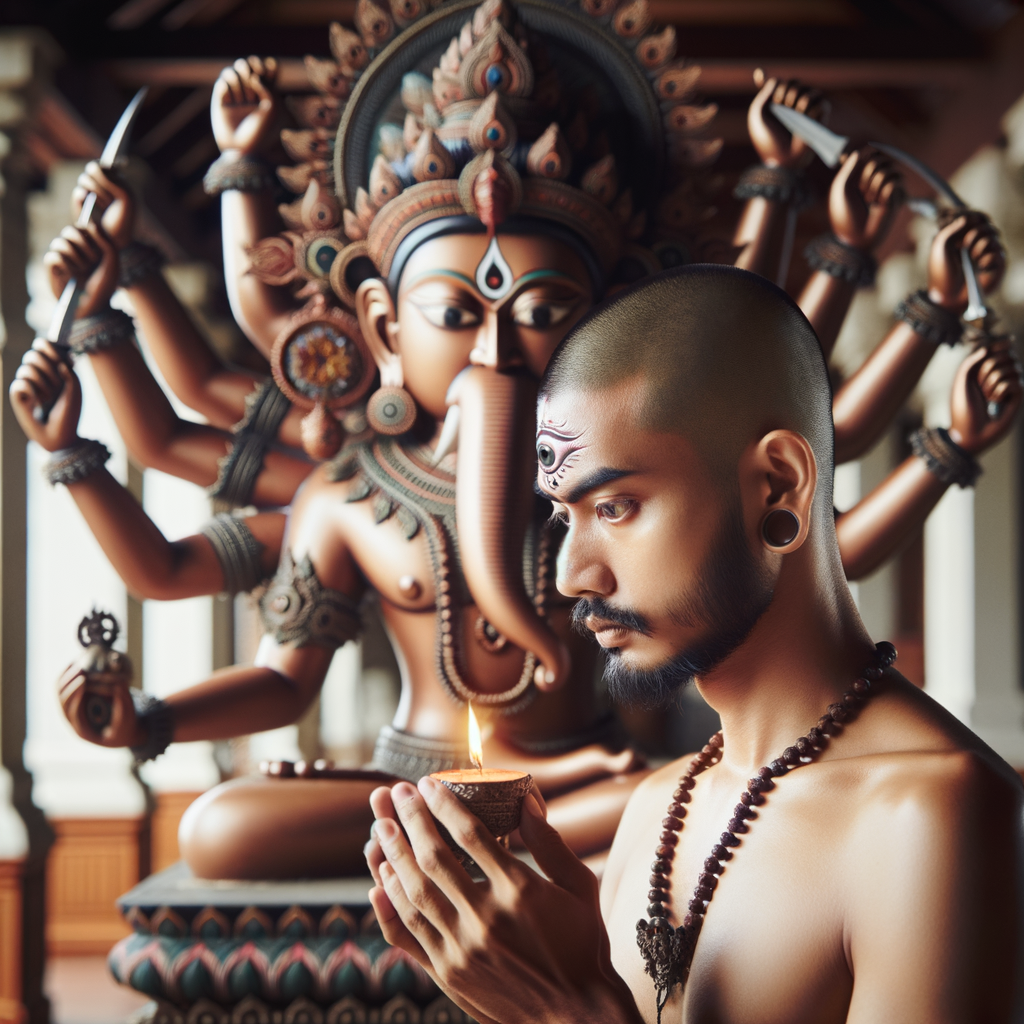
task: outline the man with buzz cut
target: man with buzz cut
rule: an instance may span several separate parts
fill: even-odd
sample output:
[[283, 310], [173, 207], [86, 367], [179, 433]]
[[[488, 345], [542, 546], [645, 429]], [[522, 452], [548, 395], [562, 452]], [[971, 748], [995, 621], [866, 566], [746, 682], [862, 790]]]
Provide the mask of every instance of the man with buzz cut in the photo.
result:
[[[544, 378], [538, 413], [538, 486], [568, 527], [558, 564], [558, 589], [579, 599], [575, 617], [608, 653], [607, 679], [614, 698], [658, 705], [691, 680], [721, 717], [722, 729], [702, 751], [660, 769], [638, 788], [621, 821], [602, 884], [565, 847], [532, 794], [525, 801], [520, 833], [543, 875], [506, 852], [450, 792], [428, 778], [377, 790], [370, 799], [378, 821], [366, 854], [377, 885], [370, 895], [386, 939], [413, 955], [464, 1010], [480, 1022], [840, 1024], [1001, 1022], [1021, 1020], [1022, 788], [1018, 776], [982, 741], [892, 668], [893, 647], [870, 641], [847, 586], [837, 545], [832, 508], [833, 443], [828, 376], [815, 335], [800, 311], [779, 289], [748, 272], [710, 265], [683, 268], [620, 294], [583, 321], [561, 345]], [[481, 866], [487, 882], [473, 883], [437, 834], [436, 817]], [[1017, 365], [1007, 368], [1008, 402], [1022, 399]], [[976, 386], [972, 401], [984, 417], [984, 399]]]

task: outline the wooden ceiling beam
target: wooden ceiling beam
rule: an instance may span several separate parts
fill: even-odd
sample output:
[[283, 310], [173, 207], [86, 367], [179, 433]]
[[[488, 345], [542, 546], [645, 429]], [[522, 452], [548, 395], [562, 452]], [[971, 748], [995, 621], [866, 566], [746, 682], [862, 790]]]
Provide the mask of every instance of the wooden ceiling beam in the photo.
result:
[[[223, 68], [229, 65], [230, 61], [220, 58], [145, 58], [104, 61], [100, 66], [111, 76], [115, 83], [132, 89], [147, 85], [189, 87], [212, 86]], [[309, 85], [303, 61], [296, 58], [279, 58], [278, 87], [283, 91], [309, 91]]]
[[166, 116], [145, 134], [134, 147], [135, 151], [145, 157], [150, 156], [171, 140], [174, 136], [208, 108], [212, 89], [205, 86], [194, 89]]

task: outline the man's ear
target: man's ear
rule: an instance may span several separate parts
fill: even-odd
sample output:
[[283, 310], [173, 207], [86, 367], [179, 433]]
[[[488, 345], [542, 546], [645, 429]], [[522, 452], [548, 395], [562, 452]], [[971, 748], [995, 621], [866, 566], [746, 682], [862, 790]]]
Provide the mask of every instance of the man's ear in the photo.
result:
[[404, 375], [400, 355], [397, 349], [398, 324], [394, 301], [385, 282], [379, 278], [368, 278], [361, 283], [355, 295], [355, 310], [363, 336], [380, 372], [382, 386], [402, 388], [404, 384]]
[[741, 462], [741, 480], [745, 511], [756, 527], [759, 540], [768, 550], [785, 554], [796, 550], [802, 546], [809, 532], [818, 474], [815, 456], [810, 444], [801, 434], [790, 430], [775, 430], [763, 436]]

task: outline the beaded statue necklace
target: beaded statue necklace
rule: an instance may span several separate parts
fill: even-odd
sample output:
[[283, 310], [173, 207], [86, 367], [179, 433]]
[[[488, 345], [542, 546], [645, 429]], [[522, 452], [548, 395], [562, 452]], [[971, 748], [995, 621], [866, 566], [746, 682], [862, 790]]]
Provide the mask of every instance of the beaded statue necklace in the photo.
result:
[[765, 794], [775, 787], [774, 779], [813, 761], [825, 748], [830, 736], [841, 731], [871, 693], [872, 685], [896, 659], [896, 649], [890, 642], [876, 644], [876, 659], [838, 702], [830, 705], [815, 726], [751, 779], [718, 843], [706, 860], [681, 925], [674, 927], [669, 923], [672, 863], [696, 776], [721, 760], [723, 744], [722, 732], [717, 732], [691, 761], [676, 788], [663, 825], [650, 880], [648, 919], [637, 922], [637, 940], [647, 973], [653, 978], [656, 990], [657, 1022], [661, 1024], [662, 1011], [676, 984], [685, 987], [704, 919], [726, 862], [733, 857], [732, 848], [740, 845], [739, 835], [749, 832], [748, 821], [757, 817], [756, 807], [766, 803]]

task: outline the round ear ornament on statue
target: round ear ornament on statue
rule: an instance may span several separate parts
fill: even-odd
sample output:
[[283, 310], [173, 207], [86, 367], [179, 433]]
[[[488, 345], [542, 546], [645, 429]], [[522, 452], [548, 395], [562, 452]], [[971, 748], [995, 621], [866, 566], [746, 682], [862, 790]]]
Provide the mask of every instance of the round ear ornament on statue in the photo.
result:
[[779, 551], [789, 546], [798, 538], [801, 528], [800, 520], [792, 511], [782, 508], [777, 508], [768, 512], [762, 521], [761, 532], [763, 540], [767, 547], [773, 550]]
[[345, 310], [328, 307], [323, 296], [318, 296], [296, 315], [274, 343], [271, 354], [271, 367], [274, 379], [280, 389], [295, 406], [308, 412], [301, 425], [303, 449], [315, 459], [331, 458], [341, 446], [343, 432], [336, 414], [357, 402], [368, 389], [375, 375], [376, 367], [360, 331], [357, 319]]
[[366, 416], [368, 424], [376, 433], [392, 436], [403, 434], [411, 428], [416, 418], [416, 409], [413, 397], [402, 387], [384, 386], [375, 391], [367, 403]]

